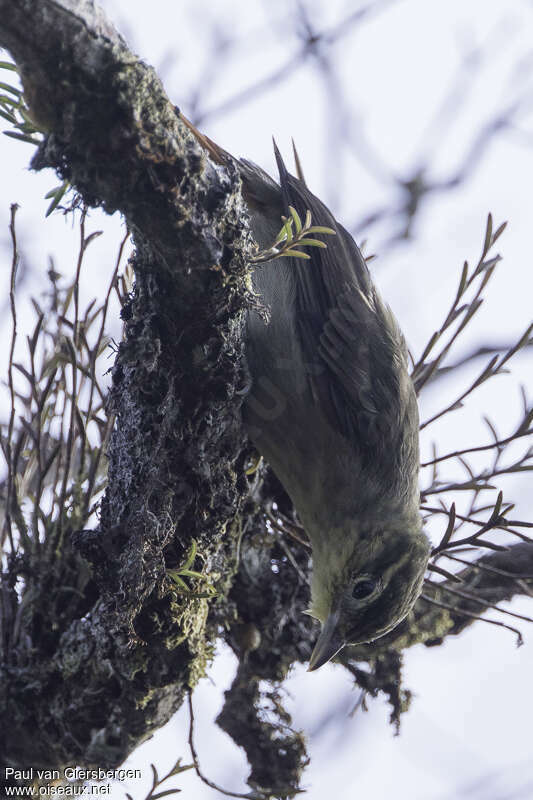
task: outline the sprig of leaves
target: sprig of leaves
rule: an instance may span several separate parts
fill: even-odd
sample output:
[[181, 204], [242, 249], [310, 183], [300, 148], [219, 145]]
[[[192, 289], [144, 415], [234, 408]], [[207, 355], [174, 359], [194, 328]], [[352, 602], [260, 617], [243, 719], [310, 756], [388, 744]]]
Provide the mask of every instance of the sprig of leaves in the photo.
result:
[[[9, 82], [0, 80], [0, 116], [12, 125], [13, 130], [3, 130], [4, 135], [37, 146], [41, 143], [43, 132], [36, 124], [25, 101], [23, 91]], [[46, 218], [55, 210], [70, 187], [69, 181], [63, 181], [59, 186], [55, 187], [45, 195], [45, 199], [52, 199], [45, 214]], [[16, 65], [12, 62], [0, 61], [0, 70], [18, 73]]]
[[46, 217], [50, 216], [54, 210], [58, 207], [62, 199], [70, 187], [69, 181], [65, 180], [60, 185], [53, 188], [45, 195], [45, 199], [51, 199], [50, 205], [49, 205], [45, 214]]
[[293, 257], [305, 259], [311, 258], [308, 254], [298, 248], [305, 247], [312, 247], [327, 248], [327, 243], [313, 237], [316, 234], [333, 235], [337, 234], [332, 228], [324, 226], [311, 226], [312, 219], [311, 212], [307, 209], [304, 223], [294, 207], [289, 206], [290, 217], [281, 216], [283, 224], [273, 243], [269, 248], [261, 250], [250, 259], [251, 263], [263, 263], [279, 257]]
[[[9, 82], [4, 81], [0, 83], [0, 116], [8, 121], [16, 130], [3, 131], [4, 135], [35, 145], [40, 145], [40, 139], [35, 135], [42, 133], [31, 118], [30, 112], [24, 98], [23, 91]], [[17, 73], [16, 65], [12, 62], [0, 61], [0, 70], [4, 70]]]
[[[176, 569], [167, 569], [167, 575], [174, 583], [176, 587], [175, 591], [186, 595], [190, 597], [201, 598], [213, 598], [217, 593], [214, 587], [208, 583], [208, 576], [202, 573], [192, 569], [197, 556], [197, 542], [193, 539], [187, 553], [184, 563]], [[191, 578], [204, 583], [207, 582], [205, 591], [201, 592], [197, 592], [190, 588], [184, 578]]]

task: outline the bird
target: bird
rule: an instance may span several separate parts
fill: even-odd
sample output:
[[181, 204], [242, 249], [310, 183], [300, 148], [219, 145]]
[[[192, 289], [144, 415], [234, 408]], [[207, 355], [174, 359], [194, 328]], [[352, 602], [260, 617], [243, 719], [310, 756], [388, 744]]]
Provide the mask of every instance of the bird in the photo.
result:
[[287, 491], [312, 546], [311, 604], [308, 613], [322, 624], [307, 670], [314, 671], [332, 659], [347, 645], [369, 643], [393, 630], [408, 614], [420, 593], [430, 554], [430, 545], [421, 522], [419, 485], [419, 419], [416, 392], [409, 374], [408, 350], [399, 324], [375, 287], [366, 262], [350, 233], [337, 221], [326, 205], [307, 188], [295, 150], [297, 176], [290, 174], [274, 141], [279, 183], [250, 160], [236, 158], [208, 138], [178, 111], [180, 117], [215, 164], [237, 165], [254, 238], [260, 248], [269, 253], [282, 224], [295, 210], [299, 219], [310, 215], [314, 225], [332, 229], [336, 235], [315, 234], [327, 246], [309, 247], [306, 260], [293, 256], [275, 258], [253, 265], [252, 283], [263, 304], [269, 311], [269, 320], [257, 308], [248, 310], [245, 351], [251, 382], [244, 404], [243, 416], [248, 435]]

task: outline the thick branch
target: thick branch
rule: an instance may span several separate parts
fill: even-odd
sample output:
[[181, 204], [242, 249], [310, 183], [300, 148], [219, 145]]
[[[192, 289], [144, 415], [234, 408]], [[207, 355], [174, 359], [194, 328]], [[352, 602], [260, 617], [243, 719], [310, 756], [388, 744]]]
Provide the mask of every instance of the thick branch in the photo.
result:
[[[0, 0], [0, 44], [8, 48], [20, 67], [26, 96], [36, 121], [48, 133], [32, 165], [37, 169], [50, 165], [72, 182], [87, 204], [122, 210], [135, 237], [136, 290], [125, 308], [126, 334], [113, 371], [112, 407], [118, 421], [110, 444], [108, 485], [98, 532], [77, 532], [74, 517], [60, 548], [49, 548], [46, 564], [25, 553], [33, 592], [21, 604], [14, 588], [15, 563], [4, 576], [2, 690], [3, 729], [11, 732], [1, 748], [4, 763], [50, 767], [71, 764], [117, 766], [138, 742], [166, 721], [179, 705], [186, 687], [195, 683], [209, 661], [216, 631], [208, 616], [209, 600], [175, 593], [165, 569], [179, 565], [191, 540], [198, 542], [197, 571], [207, 568], [221, 608], [234, 570], [229, 537], [245, 486], [237, 460], [242, 444], [237, 388], [242, 385], [242, 326], [245, 291], [245, 263], [240, 249], [247, 236], [238, 177], [209, 165], [178, 120], [153, 70], [137, 60], [97, 8], [84, 0]], [[46, 617], [44, 597], [60, 587], [71, 598], [59, 631], [56, 619]], [[77, 547], [95, 568], [80, 600], [77, 580], [83, 565], [67, 534], [72, 533]], [[46, 649], [35, 632], [47, 630]]]

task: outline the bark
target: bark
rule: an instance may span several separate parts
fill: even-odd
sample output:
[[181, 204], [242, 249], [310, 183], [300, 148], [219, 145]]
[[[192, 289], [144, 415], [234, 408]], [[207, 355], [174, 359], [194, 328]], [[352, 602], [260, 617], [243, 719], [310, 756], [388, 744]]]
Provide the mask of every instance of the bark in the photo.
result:
[[[117, 766], [140, 741], [168, 720], [209, 663], [217, 630], [215, 620], [208, 620], [208, 600], [175, 594], [165, 569], [179, 564], [193, 539], [223, 606], [234, 568], [232, 549], [236, 517], [247, 486], [239, 459], [244, 442], [240, 421], [241, 388], [245, 381], [242, 358], [243, 309], [247, 295], [243, 244], [250, 244], [237, 174], [212, 168], [180, 122], [154, 71], [135, 58], [101, 12], [88, 2], [39, 2], [0, 2], [0, 43], [9, 49], [21, 70], [25, 93], [34, 117], [49, 133], [32, 162], [33, 168], [53, 167], [78, 190], [86, 203], [123, 213], [134, 236], [136, 289], [124, 312], [127, 333], [114, 365], [111, 407], [118, 418], [109, 451], [109, 481], [98, 532], [74, 532], [74, 550], [67, 534], [58, 563], [38, 566], [43, 579], [31, 613], [24, 615], [16, 639], [6, 610], [16, 617], [18, 602], [12, 582], [4, 581], [4, 650], [1, 698], [4, 738], [1, 749], [3, 764], [61, 767], [71, 764]], [[34, 630], [58, 627], [42, 610], [45, 595], [74, 582], [79, 563], [76, 548], [93, 564], [94, 580], [86, 584], [84, 600], [72, 602], [59, 631], [45, 642]]]

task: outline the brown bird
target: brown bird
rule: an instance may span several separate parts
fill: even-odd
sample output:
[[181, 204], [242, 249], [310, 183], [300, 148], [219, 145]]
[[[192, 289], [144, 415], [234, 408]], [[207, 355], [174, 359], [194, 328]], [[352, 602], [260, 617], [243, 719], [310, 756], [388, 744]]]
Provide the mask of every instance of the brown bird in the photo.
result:
[[275, 472], [291, 498], [312, 544], [313, 562], [310, 614], [323, 624], [309, 663], [310, 671], [329, 661], [344, 645], [370, 642], [392, 630], [409, 613], [420, 591], [431, 548], [423, 531], [419, 511], [418, 411], [415, 391], [408, 372], [407, 348], [398, 323], [377, 292], [365, 261], [352, 237], [301, 179], [289, 174], [275, 145], [280, 184], [251, 162], [236, 159], [198, 131], [182, 114], [181, 118], [216, 163], [238, 165], [254, 238], [262, 250], [268, 251], [280, 230], [282, 215], [289, 216], [291, 206], [303, 219], [310, 211], [313, 225], [331, 227], [336, 236], [317, 235], [328, 247], [308, 247], [309, 261], [294, 257], [277, 258], [254, 266], [253, 285], [271, 314], [268, 324], [255, 310], [248, 313], [246, 353], [253, 384], [245, 402], [244, 419], [251, 439]]

